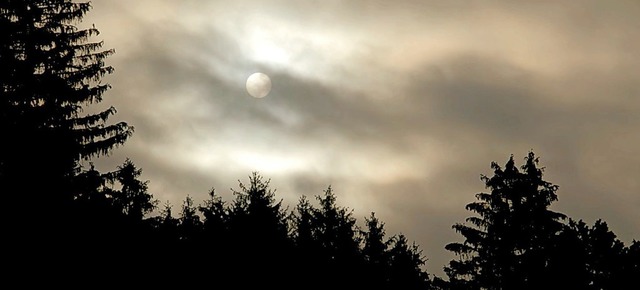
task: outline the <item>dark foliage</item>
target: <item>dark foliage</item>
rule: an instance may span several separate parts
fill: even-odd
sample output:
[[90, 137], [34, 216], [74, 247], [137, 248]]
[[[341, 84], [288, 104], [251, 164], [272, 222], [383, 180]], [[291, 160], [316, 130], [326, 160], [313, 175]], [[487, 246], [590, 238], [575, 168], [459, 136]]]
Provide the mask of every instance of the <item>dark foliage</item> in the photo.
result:
[[531, 151], [525, 159], [525, 164], [518, 170], [512, 156], [503, 168], [493, 162], [494, 175], [490, 177], [481, 176], [490, 193], [477, 193], [478, 202], [469, 203], [466, 208], [479, 216], [468, 217], [465, 224], [457, 224], [452, 227], [465, 238], [465, 242], [448, 244], [445, 248], [459, 256], [444, 269], [449, 277], [449, 282], [437, 278], [434, 284], [443, 289], [625, 289], [637, 267], [638, 261], [633, 258], [633, 246], [627, 249], [607, 227], [606, 223], [599, 220], [591, 229], [583, 221], [577, 222], [570, 220], [564, 224], [565, 216], [547, 209], [556, 198], [557, 186], [542, 180], [542, 168], [538, 167], [538, 160]]
[[513, 157], [508, 160], [504, 169], [494, 162], [491, 166], [494, 170], [494, 177], [481, 176], [490, 193], [480, 193], [476, 195], [478, 201], [467, 205], [466, 209], [479, 215], [467, 218], [467, 224], [457, 224], [452, 227], [466, 238], [463, 243], [451, 243], [445, 248], [461, 257], [451, 262], [446, 271], [454, 288], [467, 289], [537, 289], [547, 286], [546, 271], [551, 258], [549, 250], [555, 236], [563, 228], [560, 222], [564, 215], [548, 210], [549, 205], [557, 199], [556, 192], [558, 187], [542, 179], [542, 169], [538, 167], [538, 160], [532, 151], [527, 157], [521, 171], [516, 167]]
[[100, 50], [103, 42], [90, 42], [91, 38], [99, 33], [95, 28], [80, 30], [75, 25], [90, 8], [90, 3], [75, 3], [65, 0], [35, 0], [30, 1], [1, 1], [0, 6], [0, 129], [4, 137], [0, 151], [0, 183], [4, 192], [14, 192], [18, 189], [29, 194], [13, 195], [23, 197], [36, 197], [31, 202], [43, 201], [52, 202], [62, 199], [57, 195], [66, 194], [67, 200], [72, 198], [72, 193], [69, 189], [79, 169], [79, 161], [83, 158], [107, 154], [111, 149], [123, 143], [131, 135], [133, 128], [124, 123], [106, 124], [107, 119], [116, 112], [114, 107], [92, 114], [81, 114], [86, 105], [101, 102], [103, 93], [110, 87], [100, 81], [102, 76], [113, 72], [113, 68], [104, 64], [105, 58], [112, 54], [115, 50]]

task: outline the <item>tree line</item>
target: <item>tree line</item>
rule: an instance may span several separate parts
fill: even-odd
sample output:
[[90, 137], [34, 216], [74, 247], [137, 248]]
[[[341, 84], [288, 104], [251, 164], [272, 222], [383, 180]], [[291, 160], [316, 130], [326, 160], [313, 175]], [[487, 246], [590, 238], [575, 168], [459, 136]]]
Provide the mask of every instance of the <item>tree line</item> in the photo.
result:
[[383, 223], [373, 213], [360, 225], [350, 209], [339, 206], [331, 186], [314, 198], [302, 197], [291, 210], [277, 199], [267, 180], [255, 172], [235, 191], [232, 200], [225, 201], [211, 189], [208, 199], [197, 205], [189, 195], [178, 208], [159, 203], [148, 190], [148, 181], [140, 180], [141, 170], [129, 159], [109, 173], [79, 166], [84, 161], [108, 154], [132, 135], [133, 127], [124, 122], [108, 123], [116, 111], [114, 107], [92, 114], [83, 114], [83, 107], [100, 102], [110, 86], [101, 82], [101, 77], [114, 71], [104, 60], [115, 51], [102, 49], [102, 42], [91, 42], [92, 36], [99, 34], [96, 28], [80, 29], [76, 26], [90, 9], [90, 3], [78, 3], [67, 0], [0, 1], [0, 87], [0, 190], [3, 211], [4, 260], [16, 277], [39, 277], [52, 274], [62, 281], [77, 280], [81, 277], [95, 281], [137, 281], [135, 285], [148, 286], [152, 283], [191, 283], [223, 288], [260, 286], [287, 289], [311, 288], [436, 289], [631, 289], [640, 271], [640, 242], [634, 240], [629, 246], [622, 243], [601, 219], [590, 225], [549, 209], [557, 197], [558, 186], [544, 180], [538, 158], [530, 151], [520, 167], [512, 155], [503, 167], [492, 162], [493, 176], [481, 176], [487, 191], [476, 194], [476, 201], [465, 206], [473, 215], [453, 227], [463, 241], [448, 244], [444, 248], [457, 256], [445, 267], [446, 279], [425, 272], [426, 255], [403, 234], [387, 236]]

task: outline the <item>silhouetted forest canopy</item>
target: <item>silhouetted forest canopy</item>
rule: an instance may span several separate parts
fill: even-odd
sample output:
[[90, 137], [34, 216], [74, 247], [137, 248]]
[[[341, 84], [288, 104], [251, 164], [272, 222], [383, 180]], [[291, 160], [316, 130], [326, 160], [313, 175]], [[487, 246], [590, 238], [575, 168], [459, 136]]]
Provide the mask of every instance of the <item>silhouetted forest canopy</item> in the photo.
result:
[[4, 262], [10, 273], [38, 278], [45, 274], [55, 274], [60, 282], [88, 276], [95, 281], [123, 281], [180, 283], [186, 281], [223, 288], [272, 287], [283, 289], [629, 289], [636, 287], [640, 271], [640, 241], [625, 246], [601, 219], [590, 225], [549, 208], [557, 199], [558, 186], [546, 181], [537, 156], [530, 151], [520, 167], [512, 155], [503, 165], [491, 162], [492, 176], [481, 176], [487, 191], [475, 194], [475, 200], [465, 206], [471, 216], [452, 226], [461, 239], [444, 246], [457, 257], [445, 267], [446, 278], [427, 273], [424, 266], [429, 255], [403, 234], [387, 234], [384, 223], [373, 213], [359, 221], [351, 209], [341, 206], [331, 186], [314, 197], [302, 196], [296, 205], [285, 205], [262, 175], [253, 173], [234, 190], [232, 200], [225, 200], [212, 189], [207, 199], [199, 203], [188, 196], [178, 206], [160, 202], [148, 190], [148, 182], [140, 179], [142, 171], [129, 158], [111, 172], [100, 172], [93, 167], [82, 167], [83, 162], [108, 154], [132, 135], [133, 127], [124, 122], [110, 122], [117, 110], [113, 107], [91, 114], [83, 114], [83, 108], [103, 101], [103, 95], [111, 87], [100, 80], [114, 70], [104, 62], [115, 50], [102, 48], [102, 42], [89, 42], [98, 32], [97, 28], [80, 29], [76, 26], [90, 9], [90, 4], [64, 0], [0, 1], [0, 133], [0, 192], [3, 198]]

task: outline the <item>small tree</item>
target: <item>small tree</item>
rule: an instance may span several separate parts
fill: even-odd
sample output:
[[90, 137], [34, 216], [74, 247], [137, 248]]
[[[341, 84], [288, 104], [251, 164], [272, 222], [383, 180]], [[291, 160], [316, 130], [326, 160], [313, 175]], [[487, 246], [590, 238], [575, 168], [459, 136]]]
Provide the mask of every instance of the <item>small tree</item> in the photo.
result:
[[197, 209], [191, 197], [188, 194], [182, 205], [179, 220], [179, 225], [180, 239], [184, 241], [191, 241], [197, 239], [202, 229], [202, 223], [197, 213]]
[[389, 270], [389, 289], [429, 289], [430, 285], [428, 275], [421, 268], [426, 262], [422, 256], [422, 252], [415, 243], [409, 245], [407, 238], [403, 235], [394, 236], [390, 241], [391, 245], [389, 252], [390, 259]]
[[137, 168], [133, 162], [127, 158], [125, 162], [117, 168], [117, 171], [113, 172], [109, 178], [111, 182], [118, 182], [122, 187], [118, 190], [111, 190], [109, 194], [113, 200], [113, 204], [125, 214], [134, 220], [141, 221], [144, 217], [155, 209], [158, 203], [148, 191], [148, 181], [144, 181], [139, 180], [142, 170]]
[[165, 246], [171, 250], [173, 250], [180, 236], [179, 231], [179, 225], [180, 221], [173, 216], [171, 203], [167, 200], [164, 204], [159, 216], [154, 218], [154, 226], [162, 242], [161, 244]]
[[204, 218], [203, 225], [206, 239], [212, 242], [221, 238], [226, 234], [228, 218], [228, 212], [225, 203], [220, 196], [215, 194], [215, 189], [211, 189], [208, 194], [209, 199], [205, 200], [203, 205], [199, 206], [198, 209], [202, 214]]

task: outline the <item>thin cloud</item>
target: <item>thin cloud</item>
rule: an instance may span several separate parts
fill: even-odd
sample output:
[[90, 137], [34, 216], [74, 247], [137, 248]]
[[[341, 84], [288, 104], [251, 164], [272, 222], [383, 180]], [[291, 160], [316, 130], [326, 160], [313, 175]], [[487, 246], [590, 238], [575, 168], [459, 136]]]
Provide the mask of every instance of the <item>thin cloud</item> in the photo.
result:
[[[280, 1], [135, 1], [94, 0], [94, 8], [85, 22], [96, 24], [107, 47], [116, 47], [117, 54], [108, 60], [117, 72], [106, 79], [114, 86], [105, 96], [105, 103], [118, 107], [117, 117], [137, 127], [133, 138], [110, 158], [96, 161], [100, 166], [111, 170], [128, 155], [144, 170], [144, 178], [151, 180], [150, 190], [158, 197], [179, 205], [186, 194], [202, 199], [211, 186], [230, 198], [229, 189], [253, 170], [261, 170], [291, 206], [301, 194], [316, 195], [332, 183], [342, 204], [353, 208], [360, 219], [372, 210], [387, 223], [389, 233], [401, 232], [419, 242], [429, 259], [428, 270], [438, 275], [450, 257], [443, 245], [459, 237], [449, 227], [470, 214], [463, 209], [483, 187], [478, 175], [489, 174], [490, 161], [504, 162], [511, 153], [520, 159], [531, 149], [541, 156], [549, 180], [561, 186], [555, 209], [579, 219], [604, 218], [621, 239], [629, 243], [640, 229], [638, 172], [640, 136], [634, 133], [640, 125], [639, 62], [635, 56], [640, 46], [639, 7], [635, 1], [563, 3], [534, 3], [447, 1], [401, 1], [393, 4], [383, 1], [323, 1], [319, 3]], [[244, 89], [245, 78], [257, 70], [269, 74], [274, 84], [268, 97], [255, 101]]]

